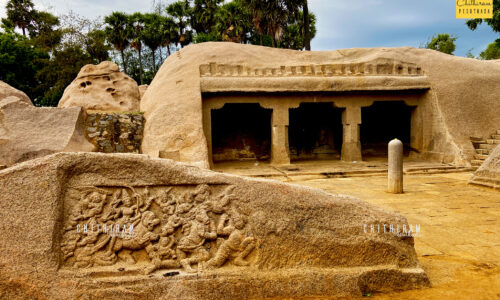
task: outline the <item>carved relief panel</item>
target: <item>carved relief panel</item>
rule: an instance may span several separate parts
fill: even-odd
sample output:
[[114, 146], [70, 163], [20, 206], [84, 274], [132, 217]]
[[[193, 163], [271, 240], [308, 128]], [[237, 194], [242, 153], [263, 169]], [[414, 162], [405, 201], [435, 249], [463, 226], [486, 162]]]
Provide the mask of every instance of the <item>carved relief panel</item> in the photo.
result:
[[219, 268], [227, 264], [238, 266], [246, 266], [250, 264], [248, 258], [255, 248], [257, 242], [251, 235], [247, 221], [248, 217], [239, 209], [238, 202], [243, 201], [233, 192], [234, 186], [200, 184], [202, 185], [115, 187], [84, 187], [72, 188], [67, 191], [65, 212], [64, 229], [61, 245], [61, 263], [64, 268], [92, 268], [119, 265], [134, 265], [148, 274], [161, 269], [182, 269], [189, 272]]

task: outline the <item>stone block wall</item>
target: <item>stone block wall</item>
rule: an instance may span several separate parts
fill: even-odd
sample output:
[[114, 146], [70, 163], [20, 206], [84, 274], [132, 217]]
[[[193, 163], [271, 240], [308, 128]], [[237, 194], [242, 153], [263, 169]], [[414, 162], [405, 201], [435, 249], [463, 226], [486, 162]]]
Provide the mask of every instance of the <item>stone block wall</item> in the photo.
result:
[[143, 137], [144, 117], [142, 113], [92, 113], [87, 115], [85, 133], [86, 138], [96, 146], [98, 152], [111, 153], [140, 153], [140, 149]]

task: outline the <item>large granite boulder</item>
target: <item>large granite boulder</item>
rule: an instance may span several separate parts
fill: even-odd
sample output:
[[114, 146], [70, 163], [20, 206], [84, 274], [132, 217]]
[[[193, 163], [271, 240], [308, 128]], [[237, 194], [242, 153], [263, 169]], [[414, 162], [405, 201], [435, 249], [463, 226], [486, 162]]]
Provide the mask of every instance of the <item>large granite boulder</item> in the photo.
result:
[[[358, 297], [367, 292], [410, 289], [428, 286], [429, 282], [417, 259], [413, 237], [401, 232], [410, 228], [404, 216], [376, 207], [353, 197], [329, 194], [323, 191], [274, 181], [253, 179], [218, 173], [165, 159], [152, 159], [144, 155], [87, 153], [60, 153], [23, 163], [0, 172], [0, 286], [7, 299], [31, 297], [57, 299], [92, 298], [115, 299], [247, 299], [254, 298], [320, 296]], [[399, 234], [389, 232], [389, 226], [399, 230]]]
[[6, 83], [2, 81], [0, 81], [0, 100], [12, 96], [19, 98], [22, 101], [28, 104], [32, 105], [32, 103], [28, 96], [23, 92], [14, 88]]
[[88, 110], [106, 112], [139, 111], [140, 94], [138, 85], [135, 81], [124, 73], [120, 71], [118, 66], [112, 62], [106, 61], [96, 65], [87, 65], [82, 68], [77, 77], [66, 89], [59, 103], [58, 107], [68, 107], [77, 106], [82, 107]]
[[[343, 92], [357, 91], [367, 95], [374, 94], [381, 95], [382, 91], [397, 87], [413, 91], [423, 82], [430, 86], [418, 104], [421, 115], [415, 118], [416, 122], [411, 125], [422, 137], [416, 137], [414, 148], [418, 150], [420, 158], [465, 165], [473, 158], [475, 151], [470, 141], [470, 136], [479, 136], [493, 128], [500, 128], [500, 102], [498, 98], [500, 91], [500, 64], [492, 62], [454, 56], [432, 50], [407, 47], [386, 48], [346, 49], [327, 51], [298, 51], [232, 43], [211, 42], [189, 45], [166, 59], [141, 100], [141, 111], [145, 112], [146, 122], [142, 147], [142, 153], [161, 158], [161, 153], [174, 153], [177, 160], [208, 168], [210, 156], [209, 128], [203, 125], [209, 115], [203, 116], [204, 103], [212, 97], [247, 96], [255, 102], [266, 98], [266, 94], [280, 93], [290, 95], [301, 92], [304, 97], [311, 95], [330, 95], [333, 102], [342, 102]], [[412, 72], [398, 73], [403, 65]], [[401, 100], [409, 98], [403, 95]]]
[[94, 146], [84, 138], [84, 125], [82, 109], [78, 107], [68, 108], [36, 107], [16, 96], [12, 96], [0, 100], [0, 165], [10, 166], [17, 163], [58, 152], [94, 151]]
[[496, 146], [488, 156], [488, 157], [478, 169], [474, 173], [469, 183], [488, 187], [493, 188], [500, 190], [500, 145]]

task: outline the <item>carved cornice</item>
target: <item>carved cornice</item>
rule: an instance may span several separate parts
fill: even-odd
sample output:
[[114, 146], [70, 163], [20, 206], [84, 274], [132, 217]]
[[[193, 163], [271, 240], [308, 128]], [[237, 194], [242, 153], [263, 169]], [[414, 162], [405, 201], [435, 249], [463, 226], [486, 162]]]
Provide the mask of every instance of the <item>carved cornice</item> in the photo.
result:
[[200, 65], [200, 76], [203, 77], [322, 77], [345, 76], [425, 76], [422, 68], [415, 64], [411, 63], [388, 59], [378, 59], [370, 62], [349, 63], [317, 64], [289, 66], [271, 67], [253, 67], [242, 65], [235, 65], [211, 63]]

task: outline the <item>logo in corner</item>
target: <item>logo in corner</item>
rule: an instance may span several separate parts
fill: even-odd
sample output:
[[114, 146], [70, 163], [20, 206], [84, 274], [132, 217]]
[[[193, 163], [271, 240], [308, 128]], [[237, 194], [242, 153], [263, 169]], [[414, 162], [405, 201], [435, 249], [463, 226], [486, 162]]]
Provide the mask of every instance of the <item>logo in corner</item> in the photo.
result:
[[493, 0], [456, 0], [456, 19], [464, 19], [477, 18], [488, 19], [493, 17]]

